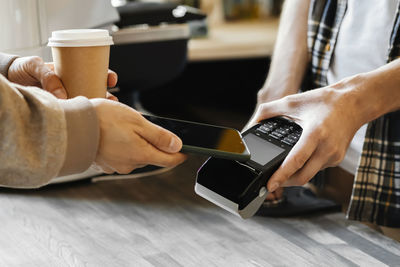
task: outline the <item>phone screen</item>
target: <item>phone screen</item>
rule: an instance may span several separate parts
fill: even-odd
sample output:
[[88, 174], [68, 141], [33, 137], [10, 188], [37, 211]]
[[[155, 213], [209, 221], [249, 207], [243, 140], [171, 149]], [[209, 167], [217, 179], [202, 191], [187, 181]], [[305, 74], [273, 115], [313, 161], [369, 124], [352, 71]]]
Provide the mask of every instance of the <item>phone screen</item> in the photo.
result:
[[240, 133], [234, 129], [186, 121], [172, 119], [153, 116], [144, 115], [145, 118], [154, 123], [176, 134], [182, 140], [184, 148], [190, 146], [191, 148], [196, 147], [224, 152], [228, 153], [241, 154], [249, 156], [249, 154], [246, 146], [242, 140]]

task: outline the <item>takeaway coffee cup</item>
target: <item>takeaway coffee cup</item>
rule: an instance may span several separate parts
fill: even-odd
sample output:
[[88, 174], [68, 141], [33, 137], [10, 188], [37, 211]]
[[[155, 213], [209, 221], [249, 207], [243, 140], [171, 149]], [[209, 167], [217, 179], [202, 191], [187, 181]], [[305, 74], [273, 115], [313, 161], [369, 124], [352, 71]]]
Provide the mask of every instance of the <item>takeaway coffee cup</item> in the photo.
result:
[[89, 98], [102, 98], [106, 97], [108, 69], [109, 61], [110, 47], [113, 43], [112, 39], [107, 30], [95, 29], [75, 29], [71, 30], [53, 31], [48, 44], [52, 49], [52, 53], [55, 69], [55, 73], [59, 76], [62, 81], [64, 86], [67, 90], [68, 98], [72, 98], [78, 96], [85, 96]]

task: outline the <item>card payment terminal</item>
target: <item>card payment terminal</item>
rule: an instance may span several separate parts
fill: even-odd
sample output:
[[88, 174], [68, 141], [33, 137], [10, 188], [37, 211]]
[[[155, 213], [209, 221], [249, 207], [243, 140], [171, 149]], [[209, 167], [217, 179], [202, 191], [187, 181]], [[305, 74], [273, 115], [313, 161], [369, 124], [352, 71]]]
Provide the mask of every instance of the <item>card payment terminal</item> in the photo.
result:
[[270, 177], [277, 169], [300, 137], [302, 132], [302, 128], [292, 121], [281, 117], [275, 117], [261, 122], [243, 133], [243, 138], [250, 152], [251, 156], [250, 160], [243, 162], [210, 157], [202, 166], [198, 172], [195, 187], [196, 193], [201, 196], [219, 206], [243, 218], [249, 218], [255, 214], [265, 199], [267, 194], [266, 185]]

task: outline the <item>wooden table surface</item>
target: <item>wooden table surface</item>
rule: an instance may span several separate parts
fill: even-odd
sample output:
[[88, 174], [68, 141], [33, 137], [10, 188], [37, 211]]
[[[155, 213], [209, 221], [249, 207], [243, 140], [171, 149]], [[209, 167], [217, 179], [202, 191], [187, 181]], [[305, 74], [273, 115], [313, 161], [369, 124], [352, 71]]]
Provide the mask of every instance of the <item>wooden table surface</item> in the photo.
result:
[[4, 189], [0, 189], [0, 266], [220, 266], [400, 266], [400, 244], [357, 222], [347, 221], [342, 213], [335, 213], [293, 218], [277, 218], [255, 217], [248, 220], [243, 220], [217, 207], [196, 195], [193, 189], [195, 174], [203, 158], [192, 157], [182, 165], [166, 173], [151, 177], [132, 180], [109, 181], [95, 183], [81, 182], [49, 186], [39, 190], [24, 191]]

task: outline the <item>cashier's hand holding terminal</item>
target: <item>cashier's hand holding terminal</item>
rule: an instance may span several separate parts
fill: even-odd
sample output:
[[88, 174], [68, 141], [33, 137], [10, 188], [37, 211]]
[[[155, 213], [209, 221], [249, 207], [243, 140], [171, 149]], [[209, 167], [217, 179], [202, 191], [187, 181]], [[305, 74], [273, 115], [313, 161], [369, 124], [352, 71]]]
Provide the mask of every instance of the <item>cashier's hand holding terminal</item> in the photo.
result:
[[280, 187], [303, 185], [309, 181], [316, 173], [322, 169], [338, 165], [342, 160], [351, 141], [355, 133], [365, 121], [363, 120], [363, 116], [355, 102], [354, 98], [349, 97], [350, 90], [346, 90], [346, 83], [317, 89], [294, 95], [287, 96], [275, 101], [270, 102], [259, 105], [256, 113], [249, 125], [252, 125], [264, 119], [279, 116], [284, 116], [291, 119], [302, 127], [303, 131], [301, 136], [297, 143], [289, 153], [278, 169], [270, 178], [267, 185], [268, 191], [273, 192]]
[[[67, 93], [59, 77], [55, 74], [54, 69], [53, 63], [45, 63], [40, 57], [34, 56], [27, 57], [20, 57], [14, 60], [10, 66], [8, 72], [8, 79], [12, 82], [26, 86], [34, 86], [39, 87], [51, 93], [55, 96], [60, 99], [67, 99]], [[108, 87], [115, 87], [118, 79], [117, 74], [113, 71], [109, 69], [107, 82]], [[107, 98], [111, 100], [117, 100], [117, 98], [111, 94], [107, 93]]]

